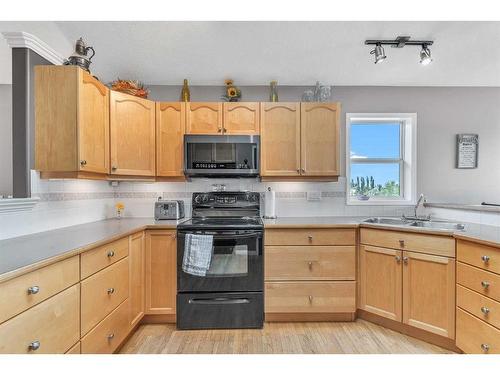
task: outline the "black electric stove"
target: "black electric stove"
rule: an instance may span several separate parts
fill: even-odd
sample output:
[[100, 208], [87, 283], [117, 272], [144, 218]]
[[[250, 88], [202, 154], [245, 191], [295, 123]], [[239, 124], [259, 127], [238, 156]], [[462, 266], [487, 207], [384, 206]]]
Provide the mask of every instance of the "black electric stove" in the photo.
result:
[[[213, 192], [209, 193], [193, 193], [192, 202], [192, 218], [178, 226], [177, 237], [178, 250], [177, 255], [177, 328], [182, 329], [245, 328], [262, 328], [264, 319], [263, 289], [264, 285], [263, 254], [263, 224], [260, 218], [260, 194], [252, 192]], [[197, 276], [184, 272], [182, 265], [184, 256], [186, 236], [192, 234], [208, 235], [213, 237], [212, 255], [209, 269], [204, 276]]]

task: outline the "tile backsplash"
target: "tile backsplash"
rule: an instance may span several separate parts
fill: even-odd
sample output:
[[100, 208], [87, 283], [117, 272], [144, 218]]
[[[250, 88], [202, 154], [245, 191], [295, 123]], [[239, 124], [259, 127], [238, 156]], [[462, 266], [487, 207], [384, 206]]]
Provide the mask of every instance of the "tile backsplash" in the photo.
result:
[[[346, 206], [345, 201], [345, 178], [339, 178], [339, 182], [262, 182], [251, 179], [195, 179], [189, 182], [158, 182], [154, 183], [134, 182], [120, 182], [116, 187], [105, 181], [79, 180], [40, 180], [38, 173], [32, 170], [32, 196], [40, 198], [40, 202], [30, 211], [0, 213], [0, 239], [9, 238], [52, 229], [110, 218], [115, 216], [114, 204], [119, 201], [125, 204], [124, 217], [153, 217], [153, 203], [159, 197], [166, 199], [182, 199], [185, 203], [187, 216], [191, 211], [191, 194], [197, 191], [212, 191], [214, 184], [224, 184], [227, 190], [245, 190], [265, 192], [269, 186], [276, 192], [276, 214], [281, 217], [300, 216], [396, 216], [413, 214], [413, 208], [406, 206]], [[444, 209], [424, 209], [434, 216], [462, 221], [500, 226], [500, 214]], [[307, 200], [307, 192], [320, 192], [321, 200]]]

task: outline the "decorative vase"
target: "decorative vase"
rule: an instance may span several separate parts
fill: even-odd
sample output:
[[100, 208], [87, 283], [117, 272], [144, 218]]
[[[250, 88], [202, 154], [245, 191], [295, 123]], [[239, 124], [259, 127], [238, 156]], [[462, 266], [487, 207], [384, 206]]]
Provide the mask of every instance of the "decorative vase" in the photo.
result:
[[277, 81], [271, 81], [270, 84], [270, 102], [278, 102], [277, 84]]
[[183, 86], [181, 93], [181, 101], [185, 102], [189, 102], [190, 100], [190, 90], [188, 84], [188, 80], [186, 79], [184, 79]]

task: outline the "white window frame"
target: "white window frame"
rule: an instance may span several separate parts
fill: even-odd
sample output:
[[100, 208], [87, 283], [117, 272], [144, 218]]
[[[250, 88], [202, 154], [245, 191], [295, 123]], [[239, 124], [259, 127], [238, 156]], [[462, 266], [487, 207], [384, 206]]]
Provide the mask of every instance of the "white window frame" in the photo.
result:
[[[417, 172], [417, 113], [346, 113], [346, 205], [395, 205], [400, 206], [416, 204]], [[376, 198], [372, 197], [366, 201], [359, 200], [350, 196], [350, 188], [351, 180], [350, 173], [351, 169], [350, 138], [351, 128], [352, 124], [361, 123], [365, 124], [370, 122], [374, 124], [385, 122], [398, 122], [402, 124], [401, 139], [400, 144], [401, 148], [400, 175], [400, 188], [401, 196], [398, 198], [392, 198], [386, 197]], [[370, 162], [379, 163], [389, 163], [399, 162], [399, 159], [390, 160], [376, 159], [369, 159]]]

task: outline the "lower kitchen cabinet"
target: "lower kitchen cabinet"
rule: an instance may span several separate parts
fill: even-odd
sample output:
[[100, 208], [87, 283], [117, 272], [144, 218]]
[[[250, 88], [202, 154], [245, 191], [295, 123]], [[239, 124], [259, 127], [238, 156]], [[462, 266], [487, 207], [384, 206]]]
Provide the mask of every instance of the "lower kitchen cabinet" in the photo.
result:
[[129, 253], [130, 271], [129, 279], [130, 287], [129, 295], [130, 303], [130, 319], [129, 319], [131, 327], [135, 326], [140, 321], [144, 315], [145, 305], [145, 295], [144, 291], [145, 275], [145, 258], [144, 231], [130, 236], [130, 255]]
[[[411, 251], [399, 250], [375, 246], [368, 244], [361, 244], [359, 260], [360, 280], [360, 298], [359, 309], [441, 336], [451, 339], [455, 339], [455, 258]], [[370, 237], [363, 234], [365, 229], [361, 229], [361, 239], [365, 241]], [[381, 243], [382, 231], [378, 231], [377, 243]], [[399, 232], [389, 231], [389, 237], [396, 237]], [[434, 239], [421, 237], [420, 240], [432, 243]], [[436, 247], [435, 252], [441, 254], [444, 250]], [[406, 243], [401, 239], [402, 247]]]
[[176, 268], [177, 266], [177, 255], [176, 234], [175, 230], [152, 230], [146, 232], [146, 281], [145, 285], [146, 301], [145, 314], [162, 314], [175, 315], [176, 310], [177, 276]]
[[365, 245], [361, 245], [359, 257], [359, 270], [360, 300], [359, 305], [360, 309], [376, 314], [395, 321], [401, 321], [402, 317], [402, 269], [401, 264], [402, 256], [402, 252], [397, 250]]
[[450, 258], [425, 254], [403, 251], [403, 323], [452, 339], [455, 339], [455, 260]]

